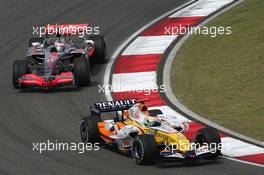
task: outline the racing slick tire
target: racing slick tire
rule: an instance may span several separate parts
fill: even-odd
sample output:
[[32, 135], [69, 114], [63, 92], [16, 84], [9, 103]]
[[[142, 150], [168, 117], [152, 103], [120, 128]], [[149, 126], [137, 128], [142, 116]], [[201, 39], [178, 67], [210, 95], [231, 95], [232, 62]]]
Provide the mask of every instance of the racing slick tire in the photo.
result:
[[31, 47], [32, 47], [32, 43], [34, 43], [38, 42], [42, 44], [43, 44], [44, 40], [44, 38], [42, 37], [33, 37], [29, 39], [28, 46]]
[[95, 143], [99, 143], [100, 141], [98, 126], [99, 119], [98, 121], [96, 117], [95, 119], [95, 116], [91, 116], [93, 117], [86, 117], [82, 118], [82, 119], [80, 123], [80, 134], [82, 142], [86, 143], [90, 143], [94, 144]]
[[94, 41], [94, 43], [95, 49], [93, 54], [92, 57], [93, 60], [98, 63], [106, 63], [108, 61], [107, 54], [106, 44], [103, 36], [101, 35], [92, 35], [88, 37], [90, 38], [89, 39], [93, 41]]
[[217, 159], [221, 153], [221, 139], [219, 134], [216, 129], [210, 128], [202, 128], [197, 132], [195, 137], [196, 143], [199, 143], [200, 145], [204, 143], [207, 143], [210, 149], [216, 149], [214, 153], [210, 153], [203, 155], [202, 159], [210, 160]]
[[28, 65], [27, 60], [15, 60], [13, 63], [13, 84], [14, 88], [19, 89], [19, 88], [23, 88], [23, 87], [19, 85], [19, 78], [20, 78], [25, 74], [27, 74]]
[[91, 76], [90, 65], [89, 61], [85, 58], [84, 57], [74, 58], [74, 74], [75, 84], [78, 86], [86, 86], [90, 85], [91, 81]]
[[153, 135], [149, 135], [145, 134], [147, 135], [139, 135], [137, 136], [132, 144], [132, 149], [131, 151], [133, 159], [135, 160], [137, 164], [142, 165], [150, 165], [155, 164], [155, 163], [159, 158], [159, 150], [157, 144]]

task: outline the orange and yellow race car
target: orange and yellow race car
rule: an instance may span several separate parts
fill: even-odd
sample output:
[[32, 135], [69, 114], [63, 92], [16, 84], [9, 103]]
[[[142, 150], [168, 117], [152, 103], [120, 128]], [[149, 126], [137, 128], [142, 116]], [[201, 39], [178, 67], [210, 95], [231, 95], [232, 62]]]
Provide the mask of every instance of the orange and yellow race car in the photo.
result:
[[159, 110], [149, 110], [144, 100], [129, 99], [127, 100], [113, 101], [99, 102], [94, 104], [94, 107], [91, 107], [91, 116], [83, 118], [80, 123], [80, 132], [81, 138], [84, 143], [97, 143], [114, 146], [124, 152], [131, 154], [136, 163], [141, 165], [152, 164], [161, 159], [180, 159], [184, 162], [193, 163], [199, 162], [201, 159], [214, 160], [221, 154], [221, 140], [217, 131], [212, 128], [203, 128], [196, 133], [195, 140], [190, 140], [185, 137], [184, 134], [188, 129], [188, 123], [180, 121], [175, 116], [166, 116]]

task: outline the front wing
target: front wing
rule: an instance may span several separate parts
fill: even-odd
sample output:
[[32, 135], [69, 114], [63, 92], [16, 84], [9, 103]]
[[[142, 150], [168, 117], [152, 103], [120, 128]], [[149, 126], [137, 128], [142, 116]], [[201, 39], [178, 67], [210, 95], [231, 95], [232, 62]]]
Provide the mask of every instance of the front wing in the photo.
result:
[[74, 84], [74, 77], [72, 72], [64, 72], [59, 75], [52, 77], [47, 80], [45, 77], [36, 75], [37, 74], [26, 74], [22, 76], [19, 80], [19, 82], [20, 86], [29, 87], [51, 87], [65, 85], [69, 85]]

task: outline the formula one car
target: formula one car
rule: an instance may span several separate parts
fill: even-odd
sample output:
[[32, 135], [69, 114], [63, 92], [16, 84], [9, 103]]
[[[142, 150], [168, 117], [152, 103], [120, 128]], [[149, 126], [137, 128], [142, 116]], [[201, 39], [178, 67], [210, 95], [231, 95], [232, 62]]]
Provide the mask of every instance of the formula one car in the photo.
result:
[[50, 88], [55, 86], [70, 85], [85, 86], [89, 85], [91, 81], [90, 64], [95, 63], [104, 63], [107, 61], [106, 50], [106, 44], [103, 35], [93, 35], [81, 37], [76, 33], [72, 33], [66, 29], [70, 27], [80, 28], [87, 27], [89, 24], [65, 24], [63, 25], [48, 25], [50, 29], [58, 28], [65, 32], [56, 33], [48, 32], [46, 33], [45, 37], [34, 37], [29, 40], [27, 52], [25, 60], [15, 60], [13, 64], [13, 87], [18, 88], [35, 87]]
[[[95, 103], [93, 108], [91, 106], [91, 116], [83, 118], [80, 123], [80, 132], [81, 138], [84, 143], [99, 143], [116, 147], [121, 151], [130, 154], [137, 163], [142, 165], [153, 164], [160, 159], [179, 159], [187, 163], [198, 163], [201, 159], [214, 160], [221, 154], [221, 140], [217, 131], [212, 128], [201, 128], [196, 134], [195, 140], [190, 140], [185, 137], [184, 133], [187, 132], [189, 126], [187, 122], [183, 122], [173, 116], [164, 115], [160, 110], [149, 110], [144, 100], [128, 99], [130, 100], [111, 101]], [[114, 112], [116, 115], [109, 115]]]

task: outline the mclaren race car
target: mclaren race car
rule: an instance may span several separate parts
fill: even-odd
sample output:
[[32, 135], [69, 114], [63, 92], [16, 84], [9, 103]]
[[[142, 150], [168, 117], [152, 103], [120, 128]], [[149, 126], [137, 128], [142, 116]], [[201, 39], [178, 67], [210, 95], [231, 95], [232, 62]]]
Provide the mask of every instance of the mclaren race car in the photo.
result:
[[57, 31], [64, 31], [66, 32], [54, 33], [47, 31], [45, 37], [34, 37], [29, 40], [26, 59], [22, 60], [15, 60], [13, 64], [13, 87], [18, 88], [35, 87], [50, 88], [56, 86], [69, 85], [86, 86], [90, 84], [91, 80], [90, 65], [93, 63], [103, 63], [107, 62], [106, 45], [103, 35], [92, 35], [80, 37], [79, 33], [71, 33], [69, 30], [63, 30], [70, 27], [83, 28], [89, 24], [65, 24], [63, 25], [48, 25], [50, 29], [62, 29]]
[[144, 100], [128, 99], [130, 100], [111, 101], [95, 103], [93, 108], [91, 106], [91, 116], [83, 118], [80, 123], [80, 132], [81, 138], [84, 143], [99, 143], [108, 146], [113, 146], [123, 152], [130, 154], [137, 163], [142, 165], [153, 164], [158, 160], [163, 159], [179, 159], [187, 163], [198, 163], [201, 159], [214, 160], [221, 154], [221, 140], [217, 131], [212, 128], [201, 128], [196, 134], [195, 140], [190, 140], [185, 137], [184, 133], [188, 131], [188, 123], [180, 121], [177, 117], [165, 115], [159, 110], [149, 110]]

